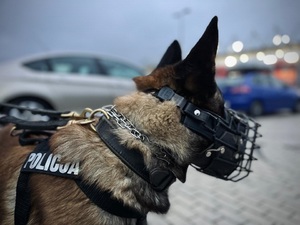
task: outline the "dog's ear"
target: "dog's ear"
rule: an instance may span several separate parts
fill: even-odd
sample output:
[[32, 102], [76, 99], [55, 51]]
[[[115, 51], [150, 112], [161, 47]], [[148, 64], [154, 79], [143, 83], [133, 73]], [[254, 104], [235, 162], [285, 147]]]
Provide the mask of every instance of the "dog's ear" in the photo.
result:
[[[214, 79], [215, 69], [215, 60], [218, 42], [218, 38], [217, 17], [214, 17], [206, 29], [203, 35], [184, 60], [179, 62], [177, 57], [168, 57], [173, 52], [177, 54], [179, 51], [176, 42], [172, 44], [166, 52], [157, 69], [156, 69], [150, 74], [146, 76], [141, 76], [134, 78], [138, 90], [141, 91], [153, 90], [153, 89], [157, 90], [165, 86], [168, 86], [189, 99], [197, 99], [201, 101], [211, 97], [216, 91], [217, 87]], [[159, 68], [163, 65], [169, 64], [171, 63], [176, 63], [175, 65]], [[172, 58], [172, 60], [168, 59]]]
[[172, 65], [182, 60], [181, 52], [181, 48], [177, 40], [175, 40], [167, 49], [159, 63], [152, 73], [146, 76], [140, 76], [133, 78], [134, 82], [135, 82], [138, 90], [143, 91], [155, 89], [158, 89], [169, 84], [164, 82], [168, 80], [165, 76], [169, 74], [168, 72], [160, 72], [160, 70], [165, 70], [164, 66], [165, 67], [169, 65]]
[[174, 69], [175, 73], [173, 77], [177, 82], [175, 83], [181, 84], [181, 88], [184, 93], [195, 97], [208, 98], [212, 96], [216, 91], [217, 88], [214, 77], [215, 75], [215, 59], [217, 50], [218, 42], [218, 30], [217, 26], [218, 18], [214, 17], [206, 29], [203, 35], [192, 49], [186, 58], [180, 63], [176, 65]]
[[181, 48], [180, 45], [176, 39], [168, 48], [164, 54], [162, 58], [156, 68], [156, 69], [159, 68], [165, 67], [165, 66], [174, 64], [182, 60], [181, 52]]

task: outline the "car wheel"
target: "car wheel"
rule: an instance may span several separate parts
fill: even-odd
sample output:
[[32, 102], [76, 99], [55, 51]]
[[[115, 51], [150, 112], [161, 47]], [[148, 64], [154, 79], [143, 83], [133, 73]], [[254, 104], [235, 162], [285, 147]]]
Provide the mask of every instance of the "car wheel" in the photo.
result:
[[[9, 101], [8, 103], [32, 109], [53, 109], [48, 103], [40, 99], [28, 97], [23, 97], [25, 98], [19, 98]], [[15, 108], [5, 109], [4, 112], [6, 115], [13, 116], [20, 119], [31, 121], [35, 121], [40, 120], [45, 121], [49, 120], [49, 117], [47, 116], [42, 115], [38, 114], [32, 114], [30, 111], [26, 110], [20, 110]]]
[[299, 113], [300, 111], [300, 100], [297, 100], [295, 105], [292, 110], [294, 113]]
[[254, 117], [261, 116], [263, 114], [264, 110], [262, 103], [259, 101], [253, 101], [250, 106], [249, 113], [250, 115]]

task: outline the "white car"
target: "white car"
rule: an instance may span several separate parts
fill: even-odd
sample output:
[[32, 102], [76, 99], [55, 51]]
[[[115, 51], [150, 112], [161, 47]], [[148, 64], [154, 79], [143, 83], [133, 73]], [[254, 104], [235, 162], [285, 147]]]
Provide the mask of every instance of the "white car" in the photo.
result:
[[[32, 108], [51, 109], [61, 111], [67, 111], [71, 110], [80, 112], [87, 107], [94, 109], [108, 104], [112, 104], [115, 97], [131, 92], [135, 90], [135, 86], [132, 78], [136, 76], [143, 75], [143, 71], [134, 66], [118, 61], [87, 54], [65, 53], [54, 53], [24, 58], [0, 64], [0, 103], [10, 103]], [[10, 110], [2, 109], [2, 113], [13, 115], [19, 117], [25, 117], [17, 110]]]

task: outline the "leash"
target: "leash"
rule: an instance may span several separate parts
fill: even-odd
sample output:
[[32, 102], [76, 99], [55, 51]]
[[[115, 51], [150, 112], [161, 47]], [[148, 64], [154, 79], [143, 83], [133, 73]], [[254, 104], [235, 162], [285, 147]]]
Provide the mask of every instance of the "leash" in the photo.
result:
[[40, 109], [33, 109], [22, 106], [17, 105], [13, 104], [5, 103], [0, 103], [0, 109], [17, 109], [21, 111], [22, 112], [26, 111], [30, 111], [31, 113], [35, 115], [39, 114], [47, 116], [53, 119], [58, 118], [64, 117], [61, 115], [67, 115], [72, 112], [68, 111], [63, 111], [65, 112], [52, 110]]
[[[30, 121], [6, 115], [0, 118], [0, 124], [4, 125], [9, 123], [14, 124], [13, 128], [11, 130], [11, 136], [19, 136], [19, 141], [20, 145], [25, 145], [38, 143], [42, 138], [31, 139], [29, 135], [44, 135], [50, 137], [52, 133], [67, 126], [71, 124], [80, 124], [82, 125], [87, 124], [91, 124], [95, 121], [94, 116], [98, 111], [86, 108], [79, 114], [75, 112], [69, 111], [62, 112], [58, 111], [38, 109], [32, 109], [10, 104], [0, 103], [0, 107], [15, 108], [25, 111], [26, 110], [36, 115], [48, 116], [50, 120], [44, 121]], [[92, 116], [88, 116], [89, 113]]]

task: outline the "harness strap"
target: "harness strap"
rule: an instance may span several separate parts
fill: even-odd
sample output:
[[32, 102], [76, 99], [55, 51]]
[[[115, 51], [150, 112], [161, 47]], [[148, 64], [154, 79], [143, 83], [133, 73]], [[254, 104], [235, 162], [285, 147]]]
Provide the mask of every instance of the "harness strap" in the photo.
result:
[[151, 171], [148, 171], [144, 162], [143, 155], [138, 151], [134, 149], [129, 149], [124, 146], [119, 144], [118, 137], [113, 133], [113, 129], [116, 128], [107, 118], [103, 116], [100, 119], [96, 127], [96, 131], [102, 140], [117, 157], [129, 168], [139, 176], [151, 185], [154, 190], [159, 191], [163, 191], [173, 183], [176, 179], [175, 175], [171, 171], [167, 169], [161, 168], [156, 168]]
[[113, 198], [111, 193], [107, 191], [101, 191], [95, 186], [97, 185], [90, 185], [86, 183], [82, 180], [78, 180], [74, 180], [78, 186], [86, 195], [91, 201], [105, 211], [117, 216], [127, 218], [135, 218], [140, 219], [146, 217], [146, 215], [144, 215], [136, 210], [130, 207], [126, 207], [122, 202], [114, 198]]
[[29, 219], [31, 200], [30, 202], [31, 196], [29, 186], [29, 182], [30, 174], [28, 173], [23, 173], [21, 172], [18, 179], [17, 186], [16, 194], [15, 211], [14, 217], [15, 225], [26, 225]]
[[33, 109], [22, 106], [17, 105], [13, 104], [5, 103], [0, 103], [0, 109], [4, 108], [5, 109], [17, 109], [21, 111], [29, 111], [33, 114], [40, 114], [51, 117], [52, 118], [61, 118], [61, 115], [63, 114], [67, 114], [70, 112], [68, 111], [63, 112], [51, 110], [39, 109]]
[[[30, 174], [32, 173], [23, 171], [22, 169], [24, 165], [23, 165], [18, 179], [17, 186], [16, 194], [15, 211], [14, 217], [15, 221], [15, 225], [26, 225], [28, 222], [30, 213], [31, 195], [31, 191], [29, 186]], [[36, 152], [47, 152], [49, 148], [48, 149], [48, 145], [47, 141], [42, 141], [44, 142], [39, 143], [34, 150]], [[26, 163], [27, 159], [25, 162]]]
[[25, 225], [28, 223], [30, 212], [31, 196], [29, 182], [31, 173], [40, 173], [53, 175], [70, 179], [70, 178], [74, 180], [78, 186], [89, 199], [96, 205], [105, 211], [117, 216], [127, 218], [137, 218], [137, 224], [142, 224], [146, 217], [146, 215], [139, 212], [133, 208], [126, 206], [120, 201], [114, 198], [110, 192], [106, 191], [99, 190], [96, 185], [93, 184], [91, 185], [82, 180], [80, 176], [75, 176], [75, 175], [59, 173], [58, 171], [54, 172], [50, 172], [45, 169], [48, 159], [46, 156], [39, 159], [38, 165], [44, 169], [37, 169], [31, 165], [29, 167], [29, 162], [36, 164], [32, 158], [31, 159], [31, 154], [51, 154], [48, 143], [48, 140], [44, 140], [37, 144], [33, 152], [29, 154], [21, 169], [17, 184], [16, 202], [15, 209], [15, 225]]
[[70, 120], [66, 119], [53, 120], [45, 121], [28, 121], [24, 120], [11, 116], [0, 117], [0, 123], [14, 123], [17, 130], [24, 129], [28, 129], [36, 131], [45, 130], [56, 130], [57, 127], [65, 126], [68, 122]]
[[[22, 146], [31, 145], [35, 145], [48, 138], [53, 134], [49, 131], [50, 132], [44, 131], [24, 131], [18, 134], [19, 138], [19, 144]], [[36, 136], [38, 137], [31, 137], [33, 136], [37, 135]], [[43, 136], [42, 138], [40, 137], [41, 135]]]

